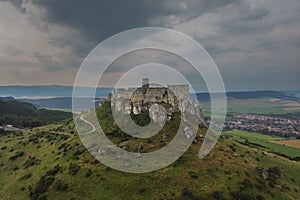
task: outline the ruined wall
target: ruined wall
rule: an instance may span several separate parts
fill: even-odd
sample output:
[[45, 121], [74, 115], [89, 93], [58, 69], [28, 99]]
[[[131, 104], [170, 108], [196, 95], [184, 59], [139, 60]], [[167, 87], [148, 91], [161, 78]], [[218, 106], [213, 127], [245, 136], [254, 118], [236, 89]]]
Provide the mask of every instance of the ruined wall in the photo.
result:
[[[151, 88], [146, 83], [143, 87], [137, 88], [121, 89], [117, 89], [112, 95], [111, 99], [112, 105], [117, 112], [121, 112], [129, 114], [139, 114], [147, 110], [151, 110], [151, 106], [163, 103], [167, 104], [166, 109], [167, 114], [170, 114], [174, 112], [180, 111], [182, 112], [183, 120], [186, 120], [186, 113], [191, 114], [197, 117], [198, 120], [205, 123], [198, 102], [194, 102], [189, 99], [189, 85], [168, 85], [168, 87], [163, 87]], [[156, 113], [150, 113], [153, 115]]]
[[185, 84], [183, 85], [168, 85], [168, 87], [178, 98], [179, 99], [189, 99], [189, 85]]
[[131, 88], [127, 90], [123, 89], [118, 89], [114, 94], [113, 92], [112, 98], [117, 106], [117, 110], [124, 110], [120, 104], [126, 104], [126, 106], [127, 113], [129, 109], [128, 107], [131, 105], [131, 110], [134, 114], [138, 114], [144, 111], [149, 109], [153, 104], [158, 103], [166, 103], [172, 106], [167, 110], [170, 112], [174, 112], [179, 111], [180, 107], [180, 100], [189, 99], [189, 85], [170, 85], [167, 87], [157, 87], [151, 88], [147, 85], [143, 87], [139, 88]]
[[166, 88], [150, 88], [146, 91], [145, 96], [144, 102], [146, 103], [149, 102], [149, 103], [154, 102], [160, 103], [165, 102], [163, 103], [168, 103], [168, 89]]
[[129, 90], [123, 89], [118, 89], [111, 95], [115, 98], [127, 98], [129, 99], [131, 95]]

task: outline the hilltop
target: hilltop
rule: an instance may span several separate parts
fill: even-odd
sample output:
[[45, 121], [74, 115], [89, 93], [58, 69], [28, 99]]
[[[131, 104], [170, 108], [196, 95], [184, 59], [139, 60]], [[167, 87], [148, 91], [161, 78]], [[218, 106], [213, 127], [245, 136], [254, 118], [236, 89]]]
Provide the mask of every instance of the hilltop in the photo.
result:
[[[0, 162], [1, 180], [0, 199], [297, 199], [300, 185], [299, 168], [299, 162], [289, 160], [265, 151], [242, 144], [224, 136], [221, 137], [211, 153], [203, 159], [198, 159], [198, 152], [202, 142], [201, 138], [190, 147], [186, 153], [170, 166], [154, 172], [142, 174], [131, 174], [117, 171], [106, 166], [95, 160], [83, 146], [75, 130], [73, 121], [70, 120], [41, 127], [22, 133], [16, 133], [0, 137]], [[146, 140], [132, 138], [125, 135], [114, 125], [108, 103], [106, 103], [97, 110], [97, 114], [100, 119], [101, 126], [104, 126], [111, 140], [117, 145], [125, 141], [129, 151], [136, 151], [136, 146], [142, 144], [144, 152], [156, 150], [160, 145], [164, 145], [171, 140], [180, 116], [176, 116], [166, 125], [161, 133]], [[134, 119], [138, 124], [143, 125], [148, 123], [147, 113], [138, 115]], [[198, 135], [205, 135], [206, 128], [199, 128]], [[164, 133], [168, 133], [169, 137], [165, 137]]]

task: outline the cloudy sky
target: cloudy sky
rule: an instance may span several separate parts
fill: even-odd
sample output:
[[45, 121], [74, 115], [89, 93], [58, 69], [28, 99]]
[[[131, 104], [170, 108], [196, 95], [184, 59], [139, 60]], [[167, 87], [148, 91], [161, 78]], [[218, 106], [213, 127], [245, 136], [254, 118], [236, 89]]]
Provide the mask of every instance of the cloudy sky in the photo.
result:
[[40, 85], [53, 84], [72, 85], [77, 71], [86, 55], [98, 44], [109, 37], [126, 30], [134, 28], [151, 26], [175, 29], [193, 38], [203, 46], [215, 61], [222, 75], [227, 89], [299, 89], [300, 81], [300, 0], [294, 0], [166, 0], [162, 1], [128, 0], [121, 1], [113, 0], [108, 1], [96, 0], [85, 1], [75, 0], [0, 0], [0, 85]]

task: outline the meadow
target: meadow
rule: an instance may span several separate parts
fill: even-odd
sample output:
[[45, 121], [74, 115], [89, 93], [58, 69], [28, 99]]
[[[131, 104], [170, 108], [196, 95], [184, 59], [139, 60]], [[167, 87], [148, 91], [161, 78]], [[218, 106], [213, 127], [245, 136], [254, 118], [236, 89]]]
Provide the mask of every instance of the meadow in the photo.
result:
[[235, 130], [231, 131], [228, 131], [223, 133], [222, 135], [226, 136], [233, 139], [233, 140], [241, 143], [247, 145], [262, 149], [267, 151], [273, 153], [287, 157], [293, 159], [299, 159], [300, 153], [300, 149], [295, 147], [288, 146], [284, 144], [279, 144], [274, 142], [280, 142], [289, 141], [285, 139], [278, 137], [274, 137], [257, 133], [253, 133], [245, 131]]
[[[227, 98], [227, 112], [230, 113], [245, 113], [266, 114], [283, 114], [295, 112], [299, 112], [300, 110], [300, 103], [298, 102], [287, 100], [283, 100], [271, 98], [263, 98], [249, 99], [245, 99]], [[204, 116], [210, 116], [210, 101], [200, 101], [200, 103]]]
[[289, 146], [293, 147], [298, 148], [300, 149], [300, 140], [299, 139], [295, 140], [288, 140], [274, 141], [270, 141], [277, 144]]

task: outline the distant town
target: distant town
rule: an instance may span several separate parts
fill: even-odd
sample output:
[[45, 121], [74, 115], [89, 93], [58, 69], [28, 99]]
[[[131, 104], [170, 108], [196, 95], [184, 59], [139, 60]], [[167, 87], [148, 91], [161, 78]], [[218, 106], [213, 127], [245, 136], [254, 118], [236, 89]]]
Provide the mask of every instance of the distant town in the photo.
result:
[[24, 130], [19, 128], [12, 126], [14, 125], [2, 125], [4, 126], [0, 126], [0, 133], [1, 131], [1, 130], [6, 131], [22, 131]]
[[275, 136], [283, 137], [287, 138], [294, 137], [300, 137], [300, 121], [299, 116], [295, 117], [291, 115], [286, 115], [278, 116], [254, 114], [229, 114], [225, 123], [225, 127], [227, 130], [230, 129], [243, 130], [265, 134]]

